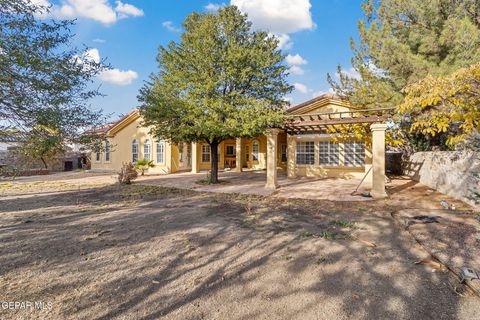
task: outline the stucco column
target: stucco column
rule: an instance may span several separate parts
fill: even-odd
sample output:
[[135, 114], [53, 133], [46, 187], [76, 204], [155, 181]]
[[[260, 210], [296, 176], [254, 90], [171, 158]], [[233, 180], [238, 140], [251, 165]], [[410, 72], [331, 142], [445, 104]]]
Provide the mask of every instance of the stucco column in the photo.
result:
[[191, 172], [194, 173], [199, 173], [199, 161], [197, 143], [195, 142], [193, 142], [191, 148]]
[[267, 179], [265, 188], [274, 189], [278, 188], [277, 173], [277, 138], [280, 131], [279, 129], [270, 129], [266, 131], [267, 145], [267, 153], [266, 157], [267, 167]]
[[385, 191], [385, 132], [387, 125], [385, 124], [371, 124], [372, 138], [372, 181], [372, 187], [371, 194], [373, 198], [380, 199], [387, 197], [387, 193]]
[[235, 171], [238, 172], [242, 172], [242, 138], [236, 138], [236, 166]]
[[287, 174], [288, 178], [296, 178], [295, 163], [296, 141], [296, 140], [295, 136], [290, 135], [287, 135]]

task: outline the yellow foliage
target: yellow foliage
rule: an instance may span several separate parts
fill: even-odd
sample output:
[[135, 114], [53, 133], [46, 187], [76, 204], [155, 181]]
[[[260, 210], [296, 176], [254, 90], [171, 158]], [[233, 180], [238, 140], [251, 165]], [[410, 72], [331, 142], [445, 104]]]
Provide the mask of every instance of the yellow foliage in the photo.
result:
[[410, 132], [419, 132], [427, 135], [434, 136], [439, 133], [446, 133], [448, 137], [447, 143], [450, 147], [462, 142], [471, 132], [480, 130], [480, 62], [467, 68], [460, 69], [448, 76], [438, 77], [428, 76], [422, 80], [409, 86], [404, 90], [406, 95], [404, 101], [398, 109], [401, 114], [410, 114], [412, 121]]

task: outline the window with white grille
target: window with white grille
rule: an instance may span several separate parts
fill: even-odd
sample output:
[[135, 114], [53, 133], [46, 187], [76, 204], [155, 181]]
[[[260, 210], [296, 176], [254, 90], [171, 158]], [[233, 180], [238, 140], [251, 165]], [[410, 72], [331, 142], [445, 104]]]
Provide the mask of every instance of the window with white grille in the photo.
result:
[[206, 144], [203, 144], [202, 147], [202, 162], [210, 162], [210, 146]]
[[297, 142], [296, 153], [296, 163], [302, 165], [311, 165], [315, 163], [315, 143], [312, 141], [307, 141], [305, 142]]
[[345, 153], [344, 160], [345, 158], [344, 164], [345, 166], [356, 167], [360, 167], [364, 166], [365, 162], [365, 150], [364, 145], [362, 142], [358, 142], [354, 141], [355, 142], [346, 142], [344, 143]]
[[259, 142], [255, 140], [252, 145], [252, 160], [254, 161], [258, 161], [259, 157]]
[[151, 159], [151, 150], [150, 139], [149, 141], [148, 139], [144, 141], [144, 159], [150, 161]]
[[320, 141], [319, 144], [319, 164], [323, 166], [339, 166], [339, 145], [330, 141]]
[[164, 163], [165, 155], [165, 146], [164, 141], [157, 141], [156, 146], [156, 159], [157, 163]]
[[135, 138], [132, 142], [132, 162], [134, 163], [138, 161], [138, 142]]

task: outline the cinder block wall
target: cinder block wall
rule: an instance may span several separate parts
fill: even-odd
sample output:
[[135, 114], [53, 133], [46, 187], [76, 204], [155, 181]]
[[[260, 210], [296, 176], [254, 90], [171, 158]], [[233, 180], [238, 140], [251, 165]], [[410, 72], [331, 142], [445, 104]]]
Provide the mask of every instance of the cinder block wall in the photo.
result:
[[408, 160], [403, 163], [403, 173], [415, 180], [448, 195], [466, 202], [480, 209], [480, 153], [471, 151], [432, 151], [430, 152], [419, 152], [412, 154]]

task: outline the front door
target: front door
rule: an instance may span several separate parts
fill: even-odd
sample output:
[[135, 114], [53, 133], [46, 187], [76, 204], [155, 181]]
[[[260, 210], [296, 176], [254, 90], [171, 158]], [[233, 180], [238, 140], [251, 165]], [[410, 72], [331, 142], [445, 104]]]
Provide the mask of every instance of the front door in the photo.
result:
[[236, 164], [236, 145], [234, 144], [225, 144], [225, 157], [224, 164], [225, 168], [235, 168]]

